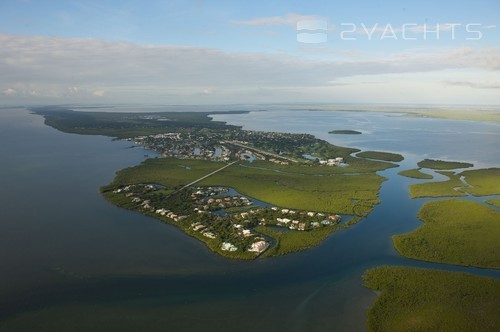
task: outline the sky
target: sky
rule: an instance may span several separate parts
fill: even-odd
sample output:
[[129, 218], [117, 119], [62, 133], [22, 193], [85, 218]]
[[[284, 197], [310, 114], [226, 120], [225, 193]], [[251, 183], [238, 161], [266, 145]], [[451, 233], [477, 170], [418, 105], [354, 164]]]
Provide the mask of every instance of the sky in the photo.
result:
[[462, 1], [251, 1], [74, 1], [0, 0], [0, 104], [63, 104], [67, 103], [100, 104], [114, 103], [181, 104], [362, 103], [444, 104], [451, 105], [500, 105], [500, 0]]

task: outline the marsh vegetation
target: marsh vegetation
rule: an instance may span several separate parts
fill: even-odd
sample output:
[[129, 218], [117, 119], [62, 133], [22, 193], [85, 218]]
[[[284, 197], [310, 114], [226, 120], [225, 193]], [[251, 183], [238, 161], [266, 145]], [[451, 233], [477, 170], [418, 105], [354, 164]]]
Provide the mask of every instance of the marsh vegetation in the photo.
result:
[[500, 327], [500, 280], [462, 273], [404, 267], [388, 266], [382, 266], [367, 271], [364, 277], [366, 287], [381, 292], [368, 314], [368, 330], [373, 331], [498, 331]]
[[396, 248], [401, 255], [411, 258], [435, 262], [459, 265], [493, 268], [500, 268], [500, 248], [499, 244], [500, 234], [500, 212], [489, 206], [475, 202], [456, 199], [426, 202], [419, 212], [419, 218], [423, 221], [424, 225], [407, 234], [393, 236], [393, 241]]

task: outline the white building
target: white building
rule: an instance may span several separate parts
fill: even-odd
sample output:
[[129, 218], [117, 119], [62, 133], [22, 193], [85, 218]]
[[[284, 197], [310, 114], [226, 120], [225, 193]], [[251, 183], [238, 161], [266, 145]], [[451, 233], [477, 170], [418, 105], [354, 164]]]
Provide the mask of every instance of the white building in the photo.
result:
[[232, 244], [228, 242], [223, 242], [220, 250], [233, 252], [237, 250], [238, 248]]
[[248, 250], [247, 251], [260, 253], [264, 251], [269, 247], [269, 243], [268, 243], [265, 241], [261, 240], [253, 243], [252, 244]]

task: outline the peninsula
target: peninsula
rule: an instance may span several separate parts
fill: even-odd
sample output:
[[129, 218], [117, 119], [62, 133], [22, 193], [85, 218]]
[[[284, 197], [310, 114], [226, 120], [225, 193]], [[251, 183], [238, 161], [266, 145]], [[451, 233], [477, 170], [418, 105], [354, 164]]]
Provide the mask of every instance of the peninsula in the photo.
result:
[[[148, 159], [140, 165], [119, 171], [111, 183], [101, 188], [102, 194], [113, 204], [148, 215], [178, 227], [187, 234], [203, 242], [213, 251], [228, 258], [243, 259], [279, 255], [306, 249], [321, 242], [332, 232], [349, 227], [367, 216], [377, 204], [380, 187], [385, 178], [375, 172], [397, 166], [393, 163], [354, 156], [360, 150], [336, 146], [307, 134], [250, 131], [211, 120], [209, 113], [199, 112], [129, 113], [77, 112], [61, 108], [35, 108], [33, 111], [44, 116], [47, 124], [64, 132], [105, 135], [127, 140], [156, 152], [157, 158]], [[401, 160], [390, 154], [376, 152], [376, 158], [392, 160]]]

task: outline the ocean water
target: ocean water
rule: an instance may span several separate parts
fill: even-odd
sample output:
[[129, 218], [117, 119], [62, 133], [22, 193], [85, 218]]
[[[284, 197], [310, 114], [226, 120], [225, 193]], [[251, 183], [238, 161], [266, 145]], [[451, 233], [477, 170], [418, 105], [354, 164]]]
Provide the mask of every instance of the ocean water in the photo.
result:
[[[336, 145], [353, 147], [365, 150], [381, 150], [403, 154], [405, 158], [418, 161], [425, 158], [436, 158], [472, 162], [479, 168], [500, 166], [500, 153], [498, 147], [500, 140], [500, 123], [411, 117], [406, 117], [404, 113], [396, 113], [341, 111], [316, 111], [298, 110], [292, 111], [274, 110], [263, 112], [252, 112], [245, 114], [233, 114], [229, 115], [217, 114], [213, 116], [213, 120], [224, 121], [251, 130], [275, 131], [301, 133], [309, 133]], [[348, 129], [362, 131], [361, 135], [328, 134], [329, 130]]]
[[[109, 183], [117, 170], [138, 164], [152, 153], [139, 148], [129, 149], [131, 142], [113, 141], [109, 137], [65, 134], [44, 125], [42, 118], [23, 109], [1, 109], [0, 114], [0, 331], [171, 331], [269, 330], [284, 331], [359, 331], [365, 328], [366, 313], [376, 297], [374, 292], [363, 287], [361, 277], [366, 269], [383, 264], [408, 265], [467, 272], [500, 277], [499, 271], [427, 263], [401, 258], [393, 248], [390, 237], [394, 234], [408, 232], [421, 224], [415, 217], [424, 200], [408, 199], [407, 184], [417, 181], [395, 175], [400, 170], [414, 167], [417, 161], [426, 157], [471, 161], [481, 167], [500, 166], [498, 147], [500, 132], [498, 124], [464, 121], [393, 117], [378, 113], [285, 111], [253, 112], [248, 114], [216, 115], [215, 119], [241, 125], [248, 129], [311, 133], [338, 145], [403, 153], [407, 157], [400, 168], [380, 172], [389, 179], [382, 185], [381, 203], [368, 218], [347, 230], [333, 234], [319, 246], [303, 252], [275, 258], [246, 262], [228, 260], [211, 253], [204, 245], [172, 226], [160, 223], [151, 218], [113, 206], [100, 196], [99, 186]], [[353, 129], [362, 131], [363, 135], [328, 135], [331, 129]]]

